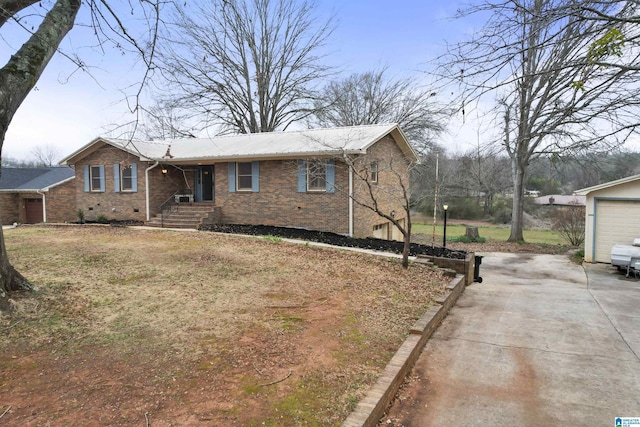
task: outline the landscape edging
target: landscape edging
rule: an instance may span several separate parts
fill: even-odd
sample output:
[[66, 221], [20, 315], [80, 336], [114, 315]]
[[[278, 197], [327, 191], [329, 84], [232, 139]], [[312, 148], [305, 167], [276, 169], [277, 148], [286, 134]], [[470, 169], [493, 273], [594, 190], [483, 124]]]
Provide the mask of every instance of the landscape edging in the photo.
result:
[[455, 270], [457, 274], [462, 274], [466, 276], [466, 282], [467, 286], [474, 282], [475, 257], [475, 253], [468, 251], [464, 259], [455, 259], [451, 258], [435, 257], [427, 255], [418, 255], [417, 258], [429, 261], [440, 268]]
[[451, 280], [447, 288], [448, 294], [437, 302], [443, 304], [439, 307], [435, 306], [430, 307], [414, 325], [411, 329], [409, 335], [392, 358], [374, 385], [342, 424], [342, 427], [372, 427], [376, 426], [396, 394], [404, 379], [414, 365], [429, 338], [437, 328], [466, 287], [466, 277], [460, 274]]

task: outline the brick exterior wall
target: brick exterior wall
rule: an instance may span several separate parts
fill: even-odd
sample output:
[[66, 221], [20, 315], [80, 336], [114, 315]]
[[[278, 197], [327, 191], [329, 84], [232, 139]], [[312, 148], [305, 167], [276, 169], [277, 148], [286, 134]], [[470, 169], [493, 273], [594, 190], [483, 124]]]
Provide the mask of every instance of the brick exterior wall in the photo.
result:
[[[52, 188], [45, 194], [46, 200], [47, 222], [72, 222], [77, 220], [76, 211], [76, 202], [75, 179]], [[15, 193], [0, 193], [0, 218], [3, 224], [22, 223], [26, 223], [26, 214], [25, 199], [42, 199], [42, 195], [34, 192], [26, 193], [21, 192]]]
[[76, 214], [77, 210], [76, 205], [76, 179], [72, 179], [72, 180], [57, 186], [50, 188], [45, 197], [47, 217], [47, 222], [54, 223], [74, 222], [78, 220]]
[[[391, 137], [387, 136], [369, 148], [367, 156], [363, 156], [355, 162], [355, 167], [359, 170], [369, 166], [371, 162], [378, 162], [378, 182], [373, 185], [375, 198], [381, 211], [387, 213], [396, 212], [396, 219], [406, 221], [406, 214], [403, 207], [404, 203], [403, 193], [396, 173], [400, 174], [407, 188], [409, 184], [409, 162]], [[354, 236], [359, 237], [373, 236], [373, 229], [374, 225], [388, 224], [389, 237], [401, 241], [402, 235], [396, 230], [394, 231], [391, 222], [368, 209], [354, 202]], [[365, 181], [361, 179], [354, 172], [354, 199], [371, 206], [372, 200]]]
[[[111, 146], [105, 145], [79, 161], [75, 166], [76, 211], [80, 209], [84, 211], [85, 220], [96, 220], [100, 215], [104, 215], [107, 219], [124, 220], [138, 220], [142, 221], [146, 220], [145, 179], [145, 168], [149, 166], [146, 162], [140, 162], [137, 157]], [[122, 162], [137, 163], [137, 192], [115, 192], [113, 165]], [[84, 175], [84, 165], [94, 166], [105, 165], [105, 192], [85, 192]]]
[[[84, 210], [86, 220], [95, 220], [98, 216], [103, 215], [110, 220], [129, 220], [146, 221], [146, 215], [145, 170], [156, 163], [140, 161], [138, 157], [111, 146], [105, 145], [80, 160], [75, 166], [76, 176], [74, 188], [76, 193], [74, 216], [78, 209]], [[162, 173], [162, 165], [158, 165], [149, 171], [150, 197], [150, 216], [152, 217], [160, 212], [160, 206], [175, 192], [189, 187], [193, 188], [193, 167], [188, 167], [184, 174], [180, 168], [168, 166], [166, 175]], [[137, 163], [137, 192], [115, 192], [114, 164]], [[105, 165], [105, 192], [85, 192], [84, 175], [84, 165], [92, 166]], [[185, 183], [185, 176], [189, 184]]]
[[12, 224], [15, 222], [20, 222], [20, 199], [18, 193], [0, 193], [0, 219], [3, 224], [7, 225]]
[[260, 161], [259, 170], [260, 181], [259, 192], [229, 192], [228, 173], [228, 163], [215, 164], [215, 203], [222, 208], [222, 223], [259, 224], [281, 226], [298, 227], [344, 234], [348, 234], [348, 194], [337, 189], [348, 187], [348, 172], [345, 164], [336, 161], [335, 170], [336, 191], [334, 193], [318, 192], [302, 193], [298, 191], [298, 166], [296, 160], [275, 160], [271, 161]]
[[[265, 160], [259, 162], [259, 192], [241, 191], [229, 192], [228, 163], [215, 163], [214, 168], [214, 205], [220, 207], [222, 223], [232, 223], [297, 227], [348, 234], [349, 230], [349, 176], [348, 167], [343, 161], [335, 159], [335, 192], [298, 192], [298, 169], [297, 160]], [[76, 193], [75, 211], [82, 209], [87, 220], [95, 220], [100, 214], [109, 219], [146, 221], [145, 170], [154, 163], [140, 161], [137, 157], [109, 145], [104, 145], [86, 156], [75, 165], [76, 175], [73, 186]], [[389, 136], [370, 147], [368, 155], [357, 160], [357, 167], [368, 166], [371, 161], [378, 161], [379, 177], [375, 186], [378, 203], [385, 212], [395, 210], [398, 219], [404, 218], [402, 193], [395, 174], [389, 171], [390, 166], [402, 174], [406, 183], [408, 179], [408, 162], [392, 138]], [[194, 178], [198, 166], [176, 166], [166, 165], [167, 173], [163, 175], [161, 165], [149, 170], [151, 217], [159, 213], [161, 204], [177, 191], [188, 188], [195, 190]], [[137, 163], [137, 192], [114, 192], [113, 165], [122, 162]], [[354, 202], [354, 236], [359, 237], [373, 236], [373, 225], [389, 222]], [[84, 192], [84, 169], [85, 165], [105, 165], [105, 192]], [[354, 194], [357, 199], [369, 204], [370, 200], [364, 184], [354, 174]]]
[[[145, 169], [152, 165], [148, 162], [141, 162], [139, 158], [114, 147], [106, 145], [82, 159], [75, 165], [76, 173], [75, 186], [76, 196], [76, 211], [81, 208], [84, 212], [85, 220], [94, 221], [98, 216], [103, 215], [108, 219], [121, 220], [133, 220], [142, 221], [146, 220], [145, 175]], [[113, 164], [125, 162], [137, 164], [138, 192], [115, 192]], [[84, 165], [93, 166], [104, 165], [105, 177], [105, 192], [84, 192]], [[158, 175], [162, 175], [158, 167], [151, 171]]]

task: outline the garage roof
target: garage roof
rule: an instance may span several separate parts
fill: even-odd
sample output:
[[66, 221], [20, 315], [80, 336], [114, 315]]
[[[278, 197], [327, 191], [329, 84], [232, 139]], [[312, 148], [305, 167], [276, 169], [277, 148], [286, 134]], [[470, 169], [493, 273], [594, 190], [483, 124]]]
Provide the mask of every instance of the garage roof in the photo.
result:
[[24, 168], [15, 168], [3, 167], [1, 171], [0, 180], [0, 192], [23, 192], [46, 191], [50, 188], [64, 183], [75, 177], [75, 170], [69, 167]]
[[585, 195], [585, 196], [589, 193], [600, 190], [635, 181], [640, 179], [640, 174], [639, 174], [612, 181], [594, 186], [581, 189], [574, 191], [574, 195]]
[[133, 140], [106, 138], [97, 138], [63, 160], [60, 164], [72, 164], [106, 143], [134, 154], [142, 160], [152, 160], [164, 162], [182, 162], [211, 160], [221, 161], [244, 159], [292, 158], [323, 156], [332, 156], [346, 154], [364, 154], [369, 147], [386, 136], [391, 135], [398, 146], [411, 161], [417, 161], [418, 157], [397, 124], [372, 125], [277, 132], [269, 132], [216, 137], [153, 141]]

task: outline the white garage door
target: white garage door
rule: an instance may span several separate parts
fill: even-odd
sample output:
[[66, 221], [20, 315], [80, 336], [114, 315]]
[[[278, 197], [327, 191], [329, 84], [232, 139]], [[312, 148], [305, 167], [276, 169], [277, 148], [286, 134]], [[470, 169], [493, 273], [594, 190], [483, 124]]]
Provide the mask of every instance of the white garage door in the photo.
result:
[[610, 253], [612, 246], [618, 243], [624, 243], [631, 244], [634, 238], [640, 238], [640, 201], [621, 201], [601, 200], [597, 201], [596, 212], [595, 243], [595, 261], [608, 263], [611, 262]]
[[379, 224], [374, 226], [373, 229], [373, 236], [374, 238], [383, 239], [387, 240], [389, 237], [389, 231], [388, 233], [389, 227], [389, 223], [382, 223], [384, 224]]

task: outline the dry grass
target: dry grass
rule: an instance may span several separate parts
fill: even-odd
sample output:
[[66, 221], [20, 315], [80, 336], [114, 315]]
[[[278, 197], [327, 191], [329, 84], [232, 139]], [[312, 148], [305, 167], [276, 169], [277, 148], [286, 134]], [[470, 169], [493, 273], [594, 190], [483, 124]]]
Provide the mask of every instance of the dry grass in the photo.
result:
[[74, 226], [70, 227], [24, 227], [4, 232], [12, 263], [40, 289], [37, 293], [14, 297], [15, 312], [0, 318], [0, 344], [6, 357], [0, 361], [0, 412], [9, 405], [13, 407], [1, 420], [7, 425], [127, 425], [144, 422], [145, 412], [154, 425], [338, 425], [375, 379], [404, 338], [409, 327], [442, 291], [446, 281], [435, 271], [417, 264], [403, 271], [399, 261], [344, 251], [283, 243], [279, 241], [210, 234]]

